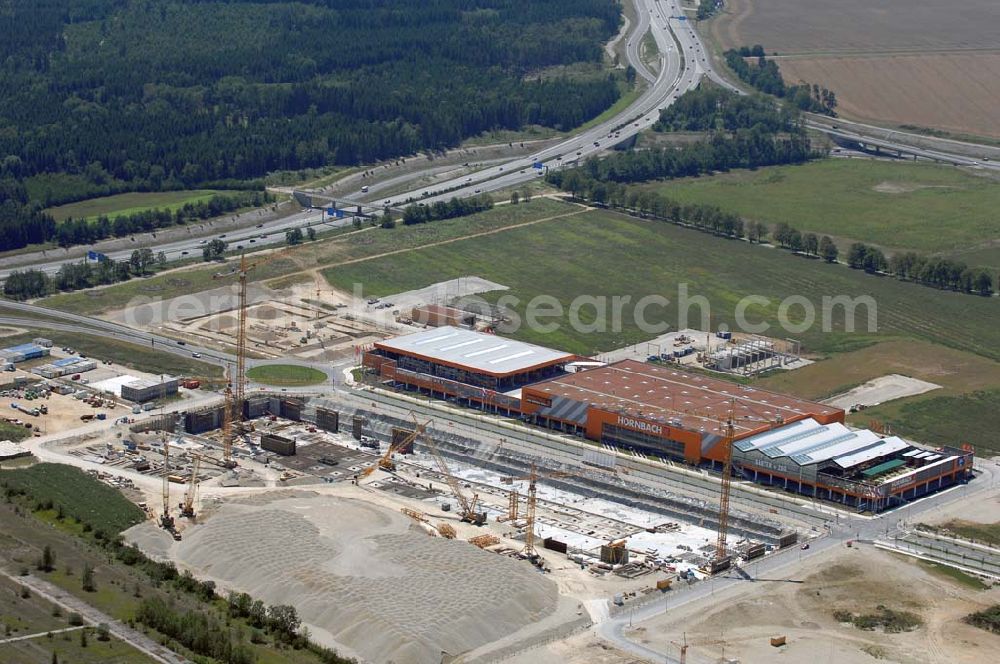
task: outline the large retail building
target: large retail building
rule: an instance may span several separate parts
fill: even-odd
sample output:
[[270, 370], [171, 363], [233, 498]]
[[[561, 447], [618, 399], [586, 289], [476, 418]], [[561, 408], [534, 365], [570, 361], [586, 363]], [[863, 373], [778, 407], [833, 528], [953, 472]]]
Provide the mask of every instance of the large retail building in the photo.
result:
[[596, 367], [588, 358], [462, 328], [439, 327], [376, 343], [364, 356], [364, 363], [384, 384], [511, 416], [537, 425], [586, 438], [600, 444], [664, 462], [720, 469], [725, 457], [727, 428], [733, 426], [733, 469], [748, 480], [876, 511], [965, 480], [972, 474], [973, 452], [970, 447], [921, 448], [896, 437], [846, 426], [842, 409], [700, 374], [686, 372], [674, 365], [626, 360]]

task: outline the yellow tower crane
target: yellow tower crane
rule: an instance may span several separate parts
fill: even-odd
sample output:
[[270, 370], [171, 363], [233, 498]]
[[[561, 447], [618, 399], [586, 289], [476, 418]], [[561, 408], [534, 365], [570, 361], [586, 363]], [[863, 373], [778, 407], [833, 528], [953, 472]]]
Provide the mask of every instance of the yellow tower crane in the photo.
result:
[[227, 272], [216, 273], [212, 279], [220, 279], [235, 275], [238, 279], [236, 354], [237, 358], [235, 376], [230, 376], [226, 392], [226, 402], [223, 431], [223, 461], [227, 468], [235, 466], [231, 456], [234, 436], [242, 436], [246, 434], [243, 416], [247, 379], [246, 374], [246, 336], [248, 304], [247, 299], [248, 276], [250, 272], [288, 254], [295, 247], [290, 247], [248, 260], [245, 254], [241, 254], [237, 265]]
[[730, 399], [726, 420], [720, 423], [724, 435], [719, 443], [723, 445], [723, 468], [721, 480], [719, 508], [719, 517], [715, 558], [719, 562], [727, 557], [727, 540], [732, 477], [732, 469], [733, 445], [736, 435], [736, 423], [743, 422], [761, 425], [777, 426], [781, 421], [756, 416], [742, 417], [736, 417], [736, 397]]
[[392, 456], [399, 451], [406, 448], [420, 436], [429, 422], [423, 423], [415, 422], [414, 430], [404, 437], [395, 442], [391, 442], [385, 452], [376, 463], [366, 468], [359, 473], [359, 479], [369, 477], [377, 468], [391, 472], [396, 470], [396, 466]]
[[[534, 547], [535, 533], [535, 522], [537, 503], [537, 481], [539, 477], [548, 478], [557, 478], [578, 476], [580, 471], [547, 471], [539, 473], [536, 466], [532, 463], [529, 474], [520, 476], [511, 476], [502, 478], [501, 481], [506, 484], [511, 484], [515, 481], [522, 480], [528, 480], [529, 484], [527, 497], [525, 531], [525, 543], [522, 551], [525, 556], [534, 557], [537, 553]], [[512, 520], [517, 518], [517, 490], [512, 488], [508, 518]]]
[[459, 512], [461, 520], [478, 526], [486, 523], [486, 512], [477, 511], [479, 500], [478, 494], [473, 494], [471, 499], [465, 494], [460, 483], [451, 473], [444, 458], [433, 439], [422, 429], [421, 434], [423, 440], [434, 456], [439, 471], [444, 477], [459, 504]]

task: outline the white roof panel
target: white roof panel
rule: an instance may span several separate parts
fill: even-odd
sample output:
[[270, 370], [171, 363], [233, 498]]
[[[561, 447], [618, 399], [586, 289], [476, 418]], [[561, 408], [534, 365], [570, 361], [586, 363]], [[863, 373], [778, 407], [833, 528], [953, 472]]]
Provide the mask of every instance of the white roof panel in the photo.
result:
[[897, 437], [890, 437], [882, 440], [880, 444], [868, 448], [851, 454], [847, 454], [839, 457], [834, 460], [836, 464], [843, 468], [850, 468], [865, 462], [900, 451], [911, 446]]
[[[854, 452], [859, 451], [864, 447], [876, 443], [880, 440], [877, 435], [868, 430], [852, 431], [850, 436], [838, 441], [833, 444], [811, 452], [806, 455], [800, 455], [795, 460], [802, 464], [813, 463], [823, 461]], [[799, 457], [808, 457], [800, 460]]]
[[429, 360], [465, 367], [471, 370], [490, 374], [503, 375], [527, 370], [537, 366], [572, 361], [571, 354], [489, 334], [453, 327], [440, 327], [378, 342], [375, 346], [381, 349], [406, 355], [417, 355]]
[[758, 450], [768, 445], [778, 444], [782, 442], [791, 440], [817, 430], [823, 427], [814, 418], [806, 418], [782, 427], [765, 432], [737, 441], [734, 445], [742, 451]]

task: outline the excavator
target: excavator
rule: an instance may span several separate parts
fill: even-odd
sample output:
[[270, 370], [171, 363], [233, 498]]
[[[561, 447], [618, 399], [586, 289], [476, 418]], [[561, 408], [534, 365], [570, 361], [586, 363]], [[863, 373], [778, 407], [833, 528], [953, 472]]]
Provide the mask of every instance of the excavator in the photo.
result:
[[358, 479], [368, 478], [376, 469], [381, 469], [389, 472], [393, 472], [397, 469], [393, 459], [393, 455], [412, 444], [423, 432], [429, 422], [421, 424], [415, 421], [415, 426], [413, 431], [406, 436], [393, 443], [390, 444], [384, 454], [379, 458], [378, 462], [362, 470], [358, 475]]

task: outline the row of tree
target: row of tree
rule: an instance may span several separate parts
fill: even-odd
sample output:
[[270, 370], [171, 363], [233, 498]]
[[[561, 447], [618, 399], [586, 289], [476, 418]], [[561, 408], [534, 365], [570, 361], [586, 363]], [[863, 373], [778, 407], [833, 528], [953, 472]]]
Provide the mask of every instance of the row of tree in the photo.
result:
[[411, 204], [405, 208], [402, 218], [402, 224], [407, 225], [420, 224], [432, 221], [460, 217], [491, 209], [495, 206], [492, 197], [488, 194], [483, 194], [462, 199], [454, 197], [447, 201], [438, 201], [429, 205], [422, 203]]
[[994, 292], [994, 282], [992, 273], [985, 268], [970, 267], [963, 262], [946, 258], [924, 256], [915, 252], [902, 252], [894, 254], [887, 259], [880, 249], [861, 243], [853, 243], [849, 249], [847, 257], [847, 264], [854, 269], [862, 269], [870, 273], [884, 273], [906, 280], [937, 288], [989, 296]]
[[[683, 204], [657, 192], [584, 177], [574, 179], [562, 187], [577, 198], [630, 213], [656, 218], [724, 237], [747, 240], [750, 244], [767, 242], [769, 235], [777, 246], [798, 254], [821, 258], [830, 264], [838, 262], [840, 250], [832, 238], [809, 232], [804, 233], [784, 222], [777, 223], [772, 230], [761, 221], [744, 220], [738, 215], [712, 205], [700, 204]], [[922, 256], [913, 252], [898, 253], [888, 259], [879, 248], [855, 242], [850, 248], [846, 260], [847, 266], [874, 274], [884, 273], [925, 285], [984, 295], [992, 295], [994, 282], [991, 273], [983, 268], [970, 268], [963, 263], [941, 258]]]
[[697, 8], [696, 17], [699, 21], [708, 19], [715, 14], [722, 4], [722, 0], [700, 0]]
[[593, 158], [576, 168], [550, 172], [547, 178], [551, 184], [571, 192], [580, 187], [584, 180], [625, 183], [646, 181], [655, 179], [688, 177], [718, 171], [725, 171], [735, 168], [754, 168], [767, 165], [801, 163], [815, 156], [811, 149], [808, 137], [798, 133], [783, 136], [777, 135], [758, 125], [748, 129], [739, 129], [731, 134], [717, 132], [707, 139], [679, 147], [664, 147], [637, 151], [616, 153], [602, 159]]
[[55, 275], [51, 277], [40, 270], [32, 269], [13, 271], [4, 282], [3, 289], [4, 296], [18, 301], [45, 296], [57, 291], [70, 291], [127, 281], [135, 276], [147, 276], [157, 270], [165, 268], [167, 264], [166, 256], [162, 251], [155, 255], [150, 248], [144, 248], [133, 251], [129, 259], [120, 261], [104, 257], [97, 261], [85, 261], [63, 264]]
[[839, 249], [832, 239], [825, 235], [821, 238], [812, 232], [802, 233], [785, 222], [781, 222], [776, 225], [772, 235], [773, 239], [782, 247], [797, 253], [802, 253], [808, 256], [820, 257], [829, 263], [836, 263], [839, 255]]
[[[786, 85], [776, 61], [767, 59], [762, 46], [756, 45], [751, 48], [746, 47], [726, 51], [724, 55], [728, 66], [741, 80], [762, 92], [782, 98], [801, 110], [835, 116], [838, 103], [834, 92], [815, 84], [801, 83], [797, 85]], [[757, 60], [749, 60], [753, 56]]]
[[209, 657], [225, 664], [255, 664], [256, 659], [252, 646], [236, 640], [229, 628], [214, 616], [204, 612], [184, 610], [169, 604], [158, 596], [143, 598], [136, 611], [135, 620], [178, 642], [187, 649], [200, 656]]
[[246, 619], [250, 626], [257, 629], [264, 629], [272, 633], [281, 641], [287, 643], [293, 643], [299, 636], [298, 632], [301, 622], [294, 607], [289, 605], [276, 605], [268, 607], [260, 599], [254, 600], [248, 593], [238, 593], [232, 590], [227, 597], [227, 607], [230, 617]]
[[37, 204], [26, 201], [28, 196], [18, 197], [16, 192], [23, 191], [23, 186], [8, 178], [6, 188], [0, 180], [0, 194], [6, 195], [0, 206], [0, 246], [4, 249], [19, 249], [30, 245], [54, 241], [63, 247], [92, 243], [112, 237], [127, 237], [135, 233], [146, 232], [214, 217], [247, 207], [258, 207], [275, 201], [271, 194], [261, 191], [246, 191], [214, 195], [209, 200], [187, 203], [173, 211], [162, 209], [154, 209], [111, 217], [102, 214], [95, 219], [69, 218], [62, 222], [57, 222]]
[[69, 218], [57, 225], [54, 239], [63, 247], [91, 243], [113, 237], [127, 237], [136, 233], [148, 232], [176, 225], [182, 225], [192, 221], [209, 219], [244, 208], [255, 208], [274, 202], [274, 196], [268, 192], [254, 191], [218, 194], [205, 201], [188, 202], [174, 210], [156, 208], [112, 217], [101, 215], [92, 220], [84, 218]]

